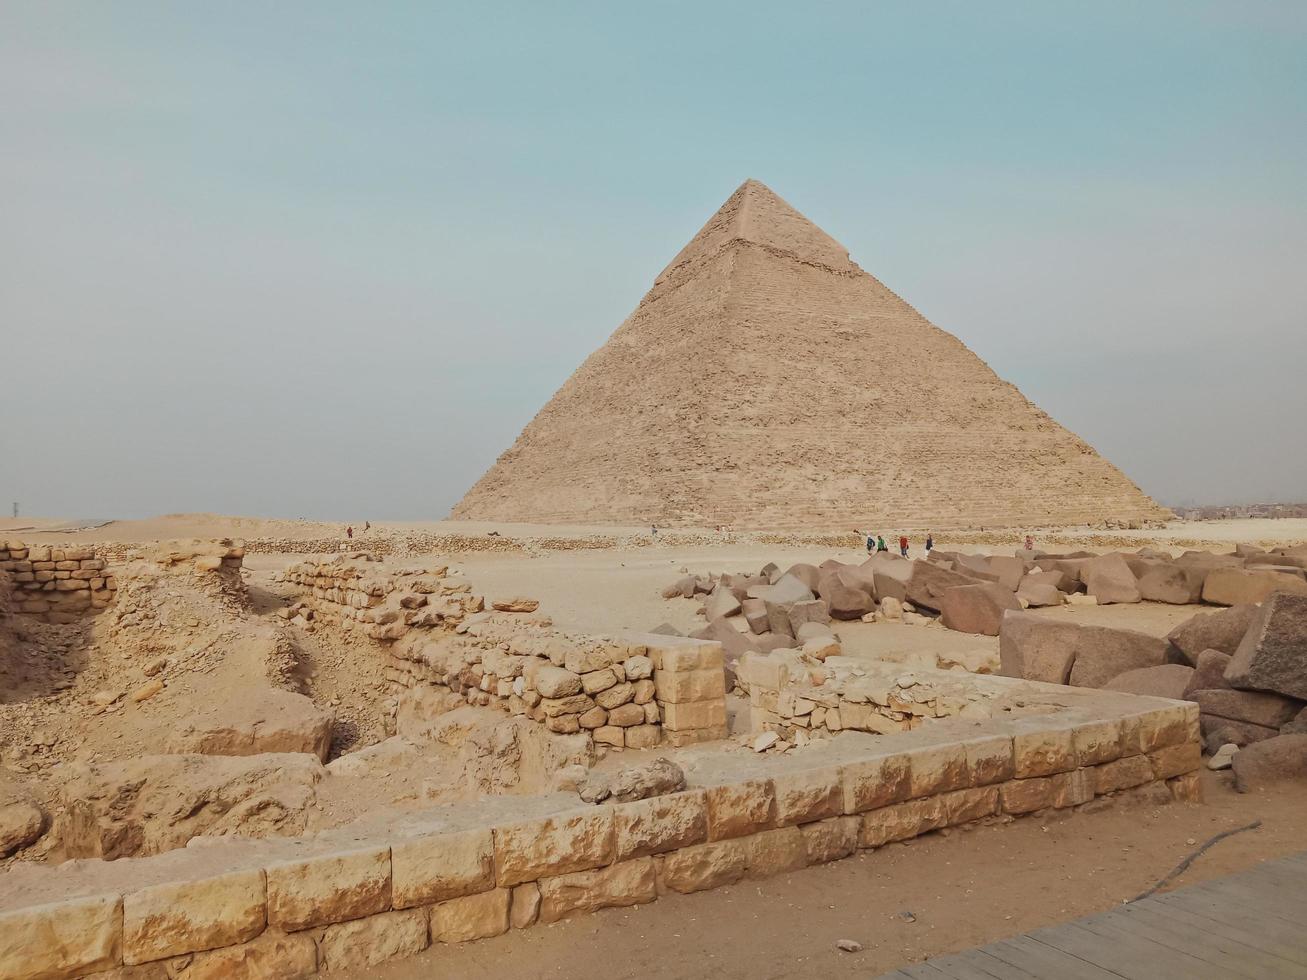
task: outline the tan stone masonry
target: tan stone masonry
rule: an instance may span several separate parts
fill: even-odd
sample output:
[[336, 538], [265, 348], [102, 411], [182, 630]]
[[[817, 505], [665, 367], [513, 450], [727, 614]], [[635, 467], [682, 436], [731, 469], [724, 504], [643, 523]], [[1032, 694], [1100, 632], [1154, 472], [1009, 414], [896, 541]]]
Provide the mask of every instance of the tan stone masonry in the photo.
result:
[[8, 574], [12, 591], [11, 610], [53, 623], [71, 623], [104, 609], [112, 602], [117, 588], [116, 577], [91, 546], [69, 546], [27, 545], [20, 541], [0, 542], [0, 572]]
[[1196, 705], [996, 679], [1046, 713], [983, 721], [943, 719], [921, 730], [881, 737], [849, 735], [805, 753], [776, 758], [743, 754], [697, 770], [695, 782], [683, 793], [625, 804], [583, 805], [572, 794], [483, 800], [375, 823], [385, 832], [333, 831], [314, 838], [283, 840], [197, 839], [187, 848], [148, 858], [16, 867], [0, 875], [0, 978], [71, 977], [122, 966], [189, 957], [186, 977], [292, 976], [412, 954], [435, 942], [461, 942], [608, 907], [647, 903], [668, 892], [691, 892], [834, 860], [867, 848], [1003, 813], [1013, 815], [1084, 804], [1099, 795], [1126, 791], [1189, 800], [1197, 794], [1198, 722]]

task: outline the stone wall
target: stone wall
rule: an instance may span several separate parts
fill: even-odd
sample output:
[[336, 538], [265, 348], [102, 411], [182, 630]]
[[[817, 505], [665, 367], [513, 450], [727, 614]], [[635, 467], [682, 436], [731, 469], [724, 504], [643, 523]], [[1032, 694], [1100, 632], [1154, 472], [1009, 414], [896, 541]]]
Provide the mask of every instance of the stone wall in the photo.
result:
[[588, 732], [597, 743], [619, 748], [647, 748], [663, 744], [677, 746], [726, 737], [725, 676], [721, 646], [715, 642], [663, 635], [633, 634], [614, 637], [568, 634], [534, 621], [493, 613], [466, 622], [456, 636], [395, 644], [384, 677], [401, 690], [426, 684], [445, 687], [479, 705], [497, 707], [513, 715], [526, 716], [559, 734]]
[[937, 731], [847, 740], [798, 757], [753, 757], [757, 771], [701, 777], [685, 792], [628, 803], [581, 806], [573, 794], [482, 801], [395, 820], [384, 838], [335, 831], [316, 838], [285, 841], [211, 840], [157, 857], [16, 867], [0, 875], [0, 979], [72, 977], [131, 965], [136, 977], [296, 976], [366, 966], [438, 945], [479, 939], [608, 907], [629, 906], [828, 862], [941, 828], [1007, 815], [1078, 806], [1105, 795], [1142, 794], [1152, 801], [1197, 799], [1200, 757], [1195, 705], [1092, 693], [1062, 696], [1074, 706], [1059, 713], [990, 722], [983, 730], [960, 720], [941, 723]]
[[395, 641], [406, 635], [410, 629], [450, 629], [461, 623], [465, 617], [484, 609], [484, 598], [472, 595], [469, 583], [449, 576], [446, 566], [389, 570], [370, 562], [337, 562], [303, 562], [290, 566], [280, 577], [299, 588], [303, 604], [312, 610], [314, 617], [328, 623], [361, 628], [370, 638], [385, 642]]
[[118, 584], [104, 559], [97, 557], [93, 547], [85, 546], [52, 547], [47, 545], [27, 545], [20, 541], [0, 542], [0, 570], [8, 573], [13, 594], [11, 605], [13, 611], [55, 623], [72, 623], [106, 608], [113, 600]]
[[643, 634], [619, 637], [567, 633], [554, 629], [549, 618], [536, 615], [537, 601], [517, 597], [488, 603], [445, 567], [387, 569], [378, 562], [299, 562], [284, 573], [286, 581], [297, 586], [314, 620], [357, 628], [387, 647], [383, 675], [396, 694], [424, 684], [447, 688], [476, 705], [497, 707], [513, 715], [526, 716], [561, 735], [587, 731], [595, 742], [617, 748], [649, 748], [660, 744], [681, 745], [726, 737], [725, 678], [721, 646], [716, 642]]

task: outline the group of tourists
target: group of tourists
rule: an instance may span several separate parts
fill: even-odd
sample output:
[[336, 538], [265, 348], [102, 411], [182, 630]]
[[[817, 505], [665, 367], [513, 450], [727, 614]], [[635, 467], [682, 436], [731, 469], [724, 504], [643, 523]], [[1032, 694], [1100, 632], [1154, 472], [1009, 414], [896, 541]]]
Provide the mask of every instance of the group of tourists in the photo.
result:
[[[865, 533], [867, 554], [883, 552], [888, 552], [889, 548], [883, 536], [870, 531]], [[908, 557], [910, 549], [910, 543], [907, 535], [900, 535], [898, 541], [899, 550], [902, 557]], [[933, 533], [928, 533], [924, 543], [927, 556], [934, 550]]]

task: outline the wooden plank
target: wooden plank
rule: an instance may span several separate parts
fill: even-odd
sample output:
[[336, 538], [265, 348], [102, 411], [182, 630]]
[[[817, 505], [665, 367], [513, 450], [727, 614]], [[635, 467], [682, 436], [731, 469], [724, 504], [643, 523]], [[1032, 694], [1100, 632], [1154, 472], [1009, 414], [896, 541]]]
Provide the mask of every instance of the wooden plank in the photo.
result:
[[1171, 918], [1185, 927], [1221, 936], [1254, 948], [1262, 949], [1276, 956], [1307, 967], [1307, 949], [1301, 941], [1302, 929], [1273, 922], [1274, 928], [1267, 928], [1267, 921], [1250, 914], [1246, 919], [1238, 917], [1228, 911], [1197, 910], [1178, 903], [1155, 898], [1144, 903], [1151, 912]]
[[1011, 939], [999, 941], [984, 948], [989, 954], [1042, 979], [1054, 977], [1060, 980], [1118, 980], [1119, 975], [1060, 950], [1051, 947], [1025, 936], [1016, 936]]
[[948, 980], [948, 975], [937, 969], [928, 960], [916, 963], [904, 965], [899, 970], [913, 980]]
[[1125, 906], [1103, 921], [1125, 926], [1159, 944], [1218, 966], [1231, 977], [1242, 977], [1246, 980], [1262, 980], [1267, 974], [1267, 970], [1281, 966], [1291, 970], [1293, 965], [1276, 957], [1263, 955], [1259, 950], [1229, 941], [1224, 942], [1202, 930], [1189, 929], [1152, 911], [1147, 906]]
[[[970, 950], [957, 954], [950, 954], [929, 959], [925, 962], [953, 980], [1007, 980], [1004, 976], [985, 969], [981, 963], [982, 957], [978, 956], [976, 950]], [[1019, 977], [1015, 980], [1024, 980]]]
[[[1223, 964], [1214, 963], [1199, 951], [1180, 948], [1159, 941], [1159, 937], [1142, 922], [1099, 916], [1076, 924], [1099, 937], [1107, 944], [1138, 948], [1147, 963], [1166, 964], [1166, 969], [1174, 969], [1187, 977], [1224, 980], [1231, 975]], [[1260, 978], [1245, 978], [1245, 980], [1260, 980]]]
[[1206, 956], [1214, 962], [1228, 961], [1231, 974], [1251, 977], [1255, 980], [1271, 975], [1307, 979], [1307, 967], [1279, 956], [1261, 947], [1255, 938], [1250, 942], [1231, 937], [1226, 930], [1210, 927], [1218, 924], [1200, 921], [1200, 925], [1184, 921], [1163, 911], [1164, 906], [1140, 903], [1119, 909], [1120, 915], [1143, 921], [1153, 928], [1167, 934], [1170, 938], [1158, 937], [1158, 941], [1168, 945], [1180, 943], [1180, 948], [1204, 948], [1221, 957]]
[[1186, 892], [1157, 897], [1149, 900], [1161, 906], [1211, 918], [1218, 922], [1227, 923], [1259, 937], [1260, 945], [1281, 945], [1294, 952], [1280, 951], [1278, 955], [1301, 962], [1307, 951], [1303, 946], [1303, 926], [1269, 915], [1261, 914], [1254, 910], [1246, 909], [1238, 904], [1211, 894]]
[[1156, 897], [1179, 900], [1176, 896], [1184, 896], [1191, 901], [1196, 900], [1216, 909], [1236, 909], [1262, 917], [1270, 918], [1291, 926], [1302, 928], [1304, 921], [1302, 913], [1293, 910], [1293, 897], [1281, 895], [1267, 886], [1239, 881], [1227, 880], [1222, 882], [1220, 888], [1183, 890]]
[[1157, 945], [1133, 936], [1121, 935], [1108, 938], [1084, 928], [1080, 923], [1070, 923], [1063, 926], [1039, 930], [1031, 934], [1032, 938], [1081, 958], [1129, 980], [1194, 980], [1198, 978], [1221, 980], [1219, 973], [1200, 961], [1181, 954], [1161, 956]]

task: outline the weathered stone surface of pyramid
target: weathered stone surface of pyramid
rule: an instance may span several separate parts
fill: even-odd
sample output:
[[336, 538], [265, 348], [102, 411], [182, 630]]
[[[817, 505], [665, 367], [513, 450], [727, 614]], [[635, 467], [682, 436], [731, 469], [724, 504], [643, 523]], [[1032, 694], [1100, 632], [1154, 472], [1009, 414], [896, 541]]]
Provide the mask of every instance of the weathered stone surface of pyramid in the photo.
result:
[[1051, 419], [953, 336], [935, 326], [850, 259], [844, 248], [758, 181], [745, 182], [662, 272], [630, 317], [579, 368], [454, 509], [454, 518], [512, 522], [782, 528], [1021, 526], [1147, 520], [1170, 516], [1090, 446]]

